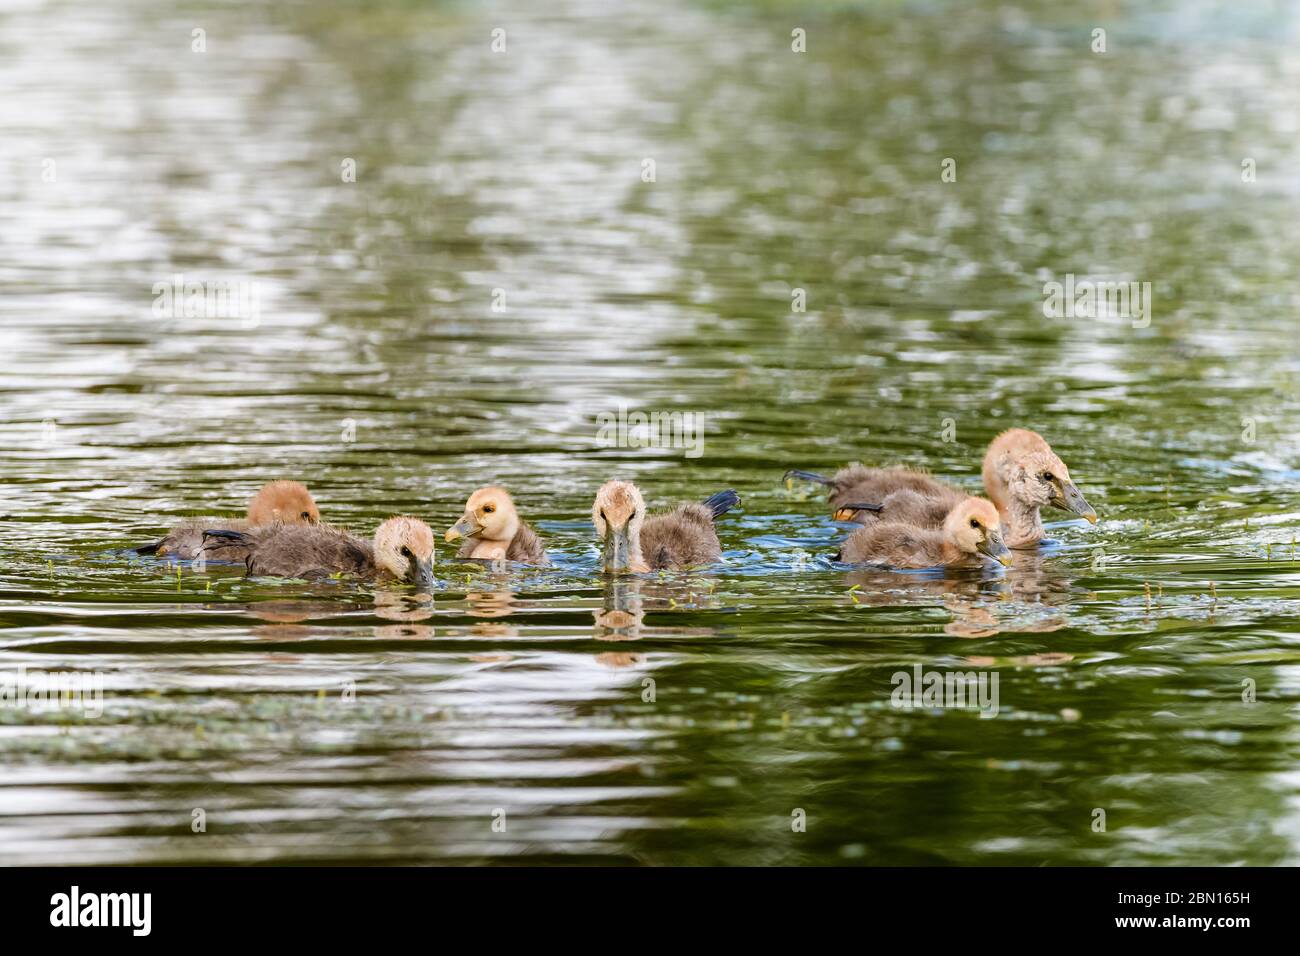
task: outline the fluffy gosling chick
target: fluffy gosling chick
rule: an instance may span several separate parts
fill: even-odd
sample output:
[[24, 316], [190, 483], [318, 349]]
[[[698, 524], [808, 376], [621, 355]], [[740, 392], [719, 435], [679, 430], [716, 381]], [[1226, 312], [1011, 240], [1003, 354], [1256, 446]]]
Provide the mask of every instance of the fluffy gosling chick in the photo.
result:
[[244, 556], [249, 575], [300, 578], [319, 578], [341, 573], [409, 583], [426, 590], [433, 588], [434, 538], [432, 530], [421, 520], [407, 515], [388, 519], [379, 526], [371, 542], [341, 529], [325, 525], [299, 525], [277, 524], [243, 532], [224, 530], [208, 530], [203, 553], [220, 560], [226, 559], [222, 553], [231, 547]]
[[941, 523], [948, 510], [968, 497], [967, 493], [942, 482], [925, 472], [903, 466], [875, 468], [856, 463], [841, 469], [829, 478], [815, 473], [799, 470], [786, 471], [784, 479], [799, 478], [825, 485], [828, 489], [828, 500], [835, 512], [846, 511], [863, 512], [854, 519], [864, 524], [876, 519], [871, 516], [878, 513], [883, 517], [883, 502], [892, 496], [909, 494], [921, 499], [947, 500], [948, 506], [944, 508], [937, 523]]
[[280, 522], [292, 524], [317, 524], [320, 520], [320, 514], [313, 496], [305, 486], [297, 481], [277, 480], [264, 485], [249, 501], [246, 519], [210, 518], [190, 518], [177, 523], [161, 541], [135, 549], [137, 553], [165, 555], [187, 560], [195, 558], [203, 548], [204, 532], [211, 530], [229, 530], [240, 531], [274, 524]]
[[992, 503], [984, 499], [969, 497], [949, 512], [940, 529], [929, 528], [907, 523], [883, 520], [856, 530], [843, 543], [835, 559], [848, 563], [873, 563], [901, 569], [951, 568], [980, 566], [985, 555], [1004, 565], [1011, 564], [1010, 553], [1004, 541], [998, 511]]
[[543, 544], [530, 527], [520, 518], [510, 494], [503, 487], [489, 486], [474, 491], [467, 501], [464, 514], [445, 534], [446, 541], [465, 540], [456, 557], [462, 558], [511, 561], [543, 566], [547, 561]]
[[1025, 429], [1010, 429], [997, 436], [990, 444], [983, 463], [983, 479], [987, 495], [998, 509], [1007, 528], [1008, 543], [1014, 548], [1033, 548], [1045, 537], [1040, 510], [1049, 506], [1083, 518], [1094, 524], [1099, 518], [1071, 479], [1068, 468], [1039, 434]]
[[631, 481], [611, 480], [600, 488], [593, 504], [592, 519], [597, 533], [603, 540], [603, 568], [608, 573], [644, 573], [652, 570], [689, 568], [721, 561], [721, 547], [713, 521], [741, 501], [734, 490], [721, 491], [700, 503], [683, 503], [669, 513], [647, 517], [644, 499], [638, 488]]
[[[1095, 523], [1098, 517], [1069, 476], [1068, 468], [1037, 433], [1023, 429], [1011, 429], [997, 436], [989, 445], [982, 468], [986, 494], [1001, 513], [1009, 546], [1016, 549], [1035, 548], [1045, 537], [1040, 510], [1048, 505]], [[814, 481], [829, 487], [829, 500], [836, 518], [869, 525], [877, 521], [900, 521], [936, 528], [941, 526], [950, 510], [969, 496], [965, 492], [922, 472], [903, 467], [871, 468], [855, 463], [829, 477], [793, 469], [784, 476]]]

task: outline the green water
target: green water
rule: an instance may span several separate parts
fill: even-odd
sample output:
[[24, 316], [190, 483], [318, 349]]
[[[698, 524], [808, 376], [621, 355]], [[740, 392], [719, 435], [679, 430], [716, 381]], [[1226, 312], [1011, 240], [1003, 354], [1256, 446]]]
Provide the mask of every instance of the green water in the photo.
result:
[[[979, 3], [584, 2], [422, 5], [398, 0], [177, 7], [57, 2], [0, 13], [0, 674], [83, 670], [103, 679], [103, 712], [0, 707], [0, 860], [6, 863], [561, 862], [680, 864], [1272, 864], [1300, 862], [1300, 567], [1293, 545], [1300, 526], [1300, 136], [1300, 19], [1292, 5]], [[845, 569], [828, 561], [843, 533], [812, 489], [780, 484], [787, 467], [830, 469], [851, 460], [918, 464], [974, 490], [988, 439], [1015, 424], [1047, 435], [1102, 518], [1096, 527], [1051, 514], [1052, 544], [1004, 573], [921, 575]], [[307, 480], [328, 519], [367, 532], [389, 513], [414, 512], [444, 530], [475, 486], [504, 481], [555, 555], [555, 568], [504, 572], [459, 563], [441, 546], [432, 603], [399, 588], [244, 580], [238, 568], [179, 568], [125, 553], [187, 513], [234, 513], [272, 477]], [[735, 487], [745, 504], [719, 522], [727, 562], [711, 571], [613, 583], [598, 575], [590, 503], [600, 482], [633, 476], [655, 508]], [[1043, 283], [1070, 275], [1152, 282], [1152, 320], [1043, 318]], [[914, 668], [998, 675], [999, 713], [891, 707], [892, 675]], [[596, 416], [628, 409], [704, 414], [703, 452], [602, 445]], [[256, 282], [259, 319], [155, 316], [155, 282]]]

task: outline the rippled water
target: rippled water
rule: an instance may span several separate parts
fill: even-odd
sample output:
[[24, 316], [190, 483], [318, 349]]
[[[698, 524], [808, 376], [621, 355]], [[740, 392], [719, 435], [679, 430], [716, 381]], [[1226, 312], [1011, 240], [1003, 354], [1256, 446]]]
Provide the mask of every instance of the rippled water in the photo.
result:
[[[0, 673], [82, 671], [104, 680], [103, 712], [0, 707], [0, 855], [6, 863], [457, 862], [1210, 864], [1299, 862], [1300, 526], [1300, 187], [1300, 18], [1293, 4], [1105, 4], [1086, 15], [1049, 3], [746, 4], [580, 0], [545, 5], [324, 2], [184, 7], [56, 2], [11, 4], [0, 16], [0, 495]], [[812, 489], [781, 485], [787, 467], [830, 469], [850, 460], [916, 463], [975, 490], [986, 441], [1012, 424], [1040, 429], [1067, 462], [1102, 522], [1053, 521], [1053, 544], [1007, 571], [941, 576], [846, 569], [828, 561], [843, 533]], [[444, 529], [476, 485], [504, 481], [558, 559], [550, 570], [495, 571], [437, 556], [441, 587], [430, 604], [399, 588], [245, 580], [239, 568], [172, 566], [128, 552], [187, 513], [237, 513], [262, 481], [287, 475], [310, 483], [327, 518], [367, 532], [386, 514], [413, 511]], [[595, 572], [593, 490], [612, 475], [635, 477], [655, 507], [734, 486], [745, 504], [720, 522], [727, 563], [706, 572], [610, 582]], [[1043, 318], [1043, 283], [1067, 275], [1152, 282], [1152, 320]], [[892, 674], [915, 667], [998, 675], [999, 714], [891, 707]], [[603, 445], [596, 418], [619, 409], [703, 413], [703, 452]], [[185, 280], [256, 283], [257, 318], [156, 315], [154, 284]]]

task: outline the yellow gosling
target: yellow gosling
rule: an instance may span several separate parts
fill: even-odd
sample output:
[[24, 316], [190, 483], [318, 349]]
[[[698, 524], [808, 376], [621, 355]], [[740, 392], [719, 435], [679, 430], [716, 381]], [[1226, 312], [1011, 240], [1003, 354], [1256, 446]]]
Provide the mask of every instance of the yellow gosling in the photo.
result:
[[722, 551], [713, 521], [741, 501], [736, 492], [731, 490], [720, 492], [700, 503], [684, 503], [666, 514], [647, 516], [644, 497], [631, 481], [611, 480], [600, 488], [594, 501], [592, 515], [593, 524], [602, 541], [602, 560], [604, 570], [609, 573], [642, 573], [654, 570], [691, 568], [721, 561]]
[[544, 547], [538, 536], [519, 516], [512, 498], [503, 487], [489, 486], [474, 491], [467, 501], [464, 514], [445, 534], [446, 541], [464, 540], [457, 557], [464, 559], [505, 560], [535, 565], [545, 565], [547, 561]]

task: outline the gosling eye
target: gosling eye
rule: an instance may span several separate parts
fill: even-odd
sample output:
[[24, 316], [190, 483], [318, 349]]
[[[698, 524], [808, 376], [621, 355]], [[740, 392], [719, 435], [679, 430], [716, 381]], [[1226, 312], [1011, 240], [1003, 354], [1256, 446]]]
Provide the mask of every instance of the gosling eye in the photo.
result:
[[311, 516], [310, 512], [305, 511], [301, 513], [301, 518], [305, 521], [311, 521]]
[[405, 557], [409, 560], [414, 558], [413, 553], [409, 547], [403, 546], [400, 551], [401, 555]]
[[979, 521], [976, 519], [971, 519], [970, 524], [971, 527], [977, 529], [981, 527]]
[[491, 504], [485, 504], [482, 509], [485, 514], [491, 514], [496, 510], [495, 505]]
[[1040, 476], [1044, 482], [1051, 482], [1055, 480], [1053, 474], [1049, 472], [1045, 472]]
[[603, 522], [608, 522], [608, 520], [603, 509], [600, 509], [600, 517]]

